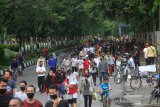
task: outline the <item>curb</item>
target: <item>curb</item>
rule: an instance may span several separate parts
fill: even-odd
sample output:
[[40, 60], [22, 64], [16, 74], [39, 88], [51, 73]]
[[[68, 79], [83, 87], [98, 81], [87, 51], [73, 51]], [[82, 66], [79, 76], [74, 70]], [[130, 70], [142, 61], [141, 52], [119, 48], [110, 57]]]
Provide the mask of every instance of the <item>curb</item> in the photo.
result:
[[[24, 62], [24, 68], [27, 68], [35, 65], [36, 64], [36, 60], [34, 60], [30, 61]], [[1, 70], [0, 71], [0, 77], [4, 75], [5, 71], [7, 71], [7, 69], [3, 69]]]
[[[24, 68], [26, 68], [36, 65], [37, 61], [37, 59], [35, 59], [30, 61], [24, 62]], [[4, 74], [7, 69], [0, 69], [0, 77], [4, 76]], [[67, 49], [63, 49], [53, 52], [57, 54], [59, 53], [67, 50], [71, 48], [65, 48]]]

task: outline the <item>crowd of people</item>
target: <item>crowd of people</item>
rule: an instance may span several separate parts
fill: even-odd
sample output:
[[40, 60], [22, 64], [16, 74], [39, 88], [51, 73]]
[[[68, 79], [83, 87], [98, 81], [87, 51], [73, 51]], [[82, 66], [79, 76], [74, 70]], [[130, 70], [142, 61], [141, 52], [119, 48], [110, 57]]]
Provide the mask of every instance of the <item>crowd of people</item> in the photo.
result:
[[[118, 53], [125, 54], [126, 52], [130, 53], [130, 57], [129, 61], [133, 67], [140, 66], [140, 49], [135, 42], [135, 41], [127, 36], [125, 36], [117, 40], [99, 41], [91, 42], [87, 42], [81, 50], [78, 55], [73, 53], [70, 58], [67, 54], [60, 64], [58, 60], [55, 53], [54, 53], [48, 57], [48, 49], [47, 52], [47, 56], [45, 53], [45, 58], [42, 54], [37, 61], [36, 68], [36, 73], [38, 80], [38, 85], [39, 91], [42, 95], [47, 93], [48, 97], [48, 100], [45, 105], [45, 107], [69, 107], [69, 103], [73, 107], [77, 107], [77, 102], [78, 92], [82, 94], [84, 98], [84, 107], [92, 107], [93, 92], [100, 92], [101, 100], [103, 100], [103, 95], [105, 94], [109, 96], [109, 90], [112, 89], [109, 83], [109, 78], [112, 78], [112, 75], [115, 70], [116, 61], [118, 58]], [[6, 70], [4, 77], [0, 79], [0, 106], [3, 107], [43, 107], [43, 104], [39, 100], [34, 98], [35, 92], [36, 94], [36, 89], [34, 85], [28, 85], [26, 80], [19, 82], [20, 90], [18, 93], [16, 87], [16, 83], [13, 79], [11, 70]], [[153, 64], [154, 60], [156, 56], [156, 49], [151, 44], [146, 43], [144, 51], [143, 49], [144, 55], [145, 60], [146, 58], [146, 64]], [[15, 69], [16, 64], [11, 64], [11, 69]], [[99, 84], [97, 78], [99, 75]], [[64, 95], [67, 95], [66, 99], [65, 100]], [[15, 59], [12, 63], [16, 63]], [[96, 86], [100, 87], [96, 90]], [[154, 52], [154, 57], [153, 55]]]

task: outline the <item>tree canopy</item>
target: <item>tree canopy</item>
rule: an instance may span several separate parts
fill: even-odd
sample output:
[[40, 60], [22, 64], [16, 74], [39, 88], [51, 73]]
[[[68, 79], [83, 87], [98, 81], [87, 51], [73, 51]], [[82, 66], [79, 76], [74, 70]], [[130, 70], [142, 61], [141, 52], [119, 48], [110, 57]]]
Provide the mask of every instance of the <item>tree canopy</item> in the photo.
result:
[[41, 39], [45, 39], [46, 37], [50, 37], [60, 39], [65, 37], [70, 38], [78, 37], [82, 35], [105, 34], [110, 34], [114, 35], [116, 31], [116, 26], [121, 22], [127, 23], [134, 31], [144, 31], [153, 30], [153, 26], [158, 24], [156, 24], [158, 17], [158, 12], [159, 8], [160, 0], [0, 0], [0, 34], [1, 36], [5, 34], [8, 35], [15, 35], [18, 41], [30, 40], [30, 37]]

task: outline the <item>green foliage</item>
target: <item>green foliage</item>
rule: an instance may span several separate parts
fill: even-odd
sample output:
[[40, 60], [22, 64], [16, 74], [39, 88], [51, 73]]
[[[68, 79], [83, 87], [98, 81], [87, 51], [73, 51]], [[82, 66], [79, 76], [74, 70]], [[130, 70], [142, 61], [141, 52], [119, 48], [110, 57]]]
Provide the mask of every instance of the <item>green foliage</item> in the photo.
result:
[[24, 41], [30, 43], [30, 37], [34, 37], [34, 42], [38, 37], [38, 41], [46, 41], [47, 37], [57, 38], [55, 39], [58, 40], [65, 37], [71, 39], [75, 36], [88, 35], [98, 34], [103, 35], [105, 34], [110, 35], [117, 35], [117, 28], [118, 22], [124, 22], [128, 24], [134, 30], [138, 30], [143, 27], [146, 30], [150, 29], [150, 26], [146, 26], [152, 24], [152, 20], [157, 18], [157, 13], [159, 6], [160, 0], [73, 0], [32, 0], [16, 0], [12, 1], [8, 0], [0, 0], [0, 34], [15, 35], [18, 42], [19, 42], [20, 46]]
[[13, 51], [9, 49], [5, 48], [4, 51], [5, 54], [4, 55], [5, 59], [12, 59], [17, 57], [18, 53], [18, 52]]
[[93, 3], [88, 0], [87, 1], [77, 0], [52, 0], [54, 1], [48, 0], [14, 0], [14, 2], [12, 2], [8, 0], [0, 0], [0, 18], [1, 16], [0, 25], [0, 30], [2, 34], [6, 33], [8, 35], [15, 35], [18, 42], [19, 42], [20, 46], [24, 41], [29, 43], [30, 41], [30, 37], [34, 37], [34, 41], [37, 37], [39, 42], [40, 41], [45, 40], [46, 42], [47, 37], [52, 37], [58, 39], [62, 37], [66, 36], [71, 39], [75, 36], [87, 35], [96, 34], [103, 34], [104, 30], [103, 20], [103, 16], [99, 14], [95, 16], [90, 10], [94, 4], [98, 2], [93, 2]]
[[0, 45], [0, 53], [1, 59], [4, 55], [4, 46], [2, 45]]
[[88, 7], [91, 13], [98, 17], [102, 17], [103, 19], [101, 20], [105, 20], [108, 19], [116, 21], [121, 22], [127, 23], [134, 31], [138, 31], [143, 29], [144, 30], [151, 30], [153, 25], [153, 20], [157, 18], [158, 18], [157, 15], [158, 8], [160, 4], [160, 0], [124, 0], [87, 0], [89, 5], [89, 7]]
[[160, 0], [154, 0], [152, 11], [154, 14], [158, 9], [158, 8], [160, 5]]
[[4, 44], [4, 46], [3, 44], [4, 48], [11, 49], [9, 50], [14, 51], [18, 52], [19, 50], [19, 45], [17, 44]]

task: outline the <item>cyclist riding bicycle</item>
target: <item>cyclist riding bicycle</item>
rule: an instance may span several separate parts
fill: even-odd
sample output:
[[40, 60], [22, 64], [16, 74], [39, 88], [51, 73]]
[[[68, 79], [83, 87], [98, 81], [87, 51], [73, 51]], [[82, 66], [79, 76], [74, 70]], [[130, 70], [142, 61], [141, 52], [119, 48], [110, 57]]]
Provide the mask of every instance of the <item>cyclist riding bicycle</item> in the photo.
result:
[[109, 97], [109, 91], [112, 89], [109, 83], [109, 78], [107, 77], [105, 77], [103, 81], [100, 85], [98, 89], [98, 92], [100, 92], [101, 98], [100, 102], [101, 101], [103, 101], [103, 96], [106, 95], [107, 95], [108, 99]]
[[10, 66], [10, 69], [12, 73], [12, 74], [13, 77], [12, 77], [15, 81], [17, 79], [16, 74], [17, 76], [18, 64], [18, 63], [16, 59], [13, 59], [13, 61]]
[[17, 58], [17, 60], [20, 66], [21, 64], [22, 68], [23, 70], [24, 68], [24, 57], [22, 53], [21, 52]]

